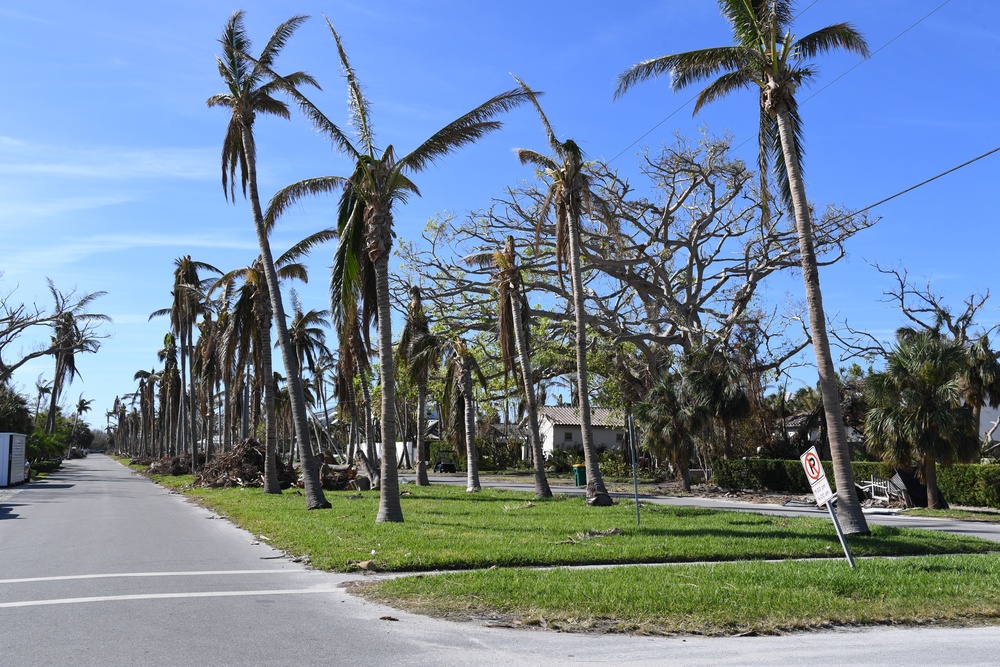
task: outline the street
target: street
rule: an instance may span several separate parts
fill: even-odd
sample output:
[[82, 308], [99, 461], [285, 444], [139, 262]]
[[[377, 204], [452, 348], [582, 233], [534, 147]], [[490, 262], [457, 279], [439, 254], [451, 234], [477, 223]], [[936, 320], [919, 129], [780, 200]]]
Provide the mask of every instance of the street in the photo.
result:
[[656, 638], [590, 634], [583, 635], [489, 627], [480, 622], [457, 623], [411, 615], [352, 597], [340, 585], [363, 576], [315, 572], [282, 556], [260, 539], [167, 491], [105, 456], [69, 461], [50, 478], [0, 492], [0, 665], [435, 665], [547, 665], [815, 665], [821, 662], [840, 665], [909, 662], [939, 665], [995, 665], [1000, 628], [845, 629], [772, 637], [709, 638], [691, 637]]

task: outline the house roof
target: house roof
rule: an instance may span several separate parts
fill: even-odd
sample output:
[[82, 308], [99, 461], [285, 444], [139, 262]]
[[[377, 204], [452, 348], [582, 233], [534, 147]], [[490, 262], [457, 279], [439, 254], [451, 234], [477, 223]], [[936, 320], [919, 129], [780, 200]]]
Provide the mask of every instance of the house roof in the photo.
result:
[[523, 428], [516, 424], [508, 423], [493, 423], [488, 425], [498, 438], [510, 440], [527, 440], [529, 436], [526, 428]]
[[[540, 416], [556, 426], [580, 426], [579, 408], [572, 406], [543, 406], [540, 410]], [[624, 428], [624, 417], [614, 414], [612, 410], [607, 408], [591, 407], [591, 425], [595, 427], [616, 428]]]

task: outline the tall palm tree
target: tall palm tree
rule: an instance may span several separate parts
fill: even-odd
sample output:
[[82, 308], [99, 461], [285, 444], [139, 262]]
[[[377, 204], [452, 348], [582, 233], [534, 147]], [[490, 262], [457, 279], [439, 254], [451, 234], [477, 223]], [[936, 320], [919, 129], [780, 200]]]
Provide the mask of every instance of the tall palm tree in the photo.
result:
[[794, 14], [792, 0], [719, 0], [721, 11], [731, 24], [736, 44], [658, 57], [634, 65], [619, 76], [616, 98], [638, 83], [671, 72], [671, 86], [678, 91], [698, 81], [715, 78], [698, 96], [694, 110], [695, 114], [705, 105], [739, 89], [759, 89], [759, 157], [761, 176], [763, 180], [773, 166], [779, 182], [785, 207], [794, 213], [814, 352], [816, 357], [838, 491], [838, 502], [846, 534], [868, 534], [868, 527], [855, 493], [846, 430], [840, 405], [836, 373], [827, 333], [814, 246], [811, 214], [805, 191], [802, 169], [802, 125], [795, 96], [796, 90], [815, 76], [816, 70], [807, 60], [839, 48], [867, 57], [869, 49], [863, 37], [848, 23], [833, 24], [797, 39], [790, 29]]
[[866, 382], [866, 391], [871, 407], [865, 418], [865, 432], [869, 440], [880, 452], [885, 462], [908, 467], [914, 459], [918, 461], [919, 473], [927, 487], [927, 508], [939, 508], [936, 467], [939, 462], [945, 465], [974, 460], [979, 450], [977, 425], [971, 409], [964, 404], [963, 374], [967, 364], [968, 351], [961, 343], [941, 336], [932, 330], [900, 334], [883, 372], [871, 375]]
[[407, 175], [422, 171], [438, 159], [500, 127], [495, 117], [521, 103], [525, 98], [519, 90], [509, 91], [493, 98], [440, 129], [413, 151], [398, 159], [391, 144], [381, 151], [376, 145], [369, 111], [370, 105], [349, 62], [338, 33], [327, 19], [327, 24], [334, 38], [347, 82], [352, 124], [359, 141], [359, 146], [293, 87], [287, 89], [316, 127], [330, 138], [336, 148], [356, 163], [350, 177], [321, 177], [300, 182], [286, 188], [273, 199], [270, 208], [279, 212], [304, 195], [342, 191], [338, 216], [340, 239], [335, 257], [331, 292], [334, 320], [339, 319], [338, 309], [354, 312], [353, 303], [360, 300], [365, 326], [378, 321], [378, 351], [381, 380], [381, 421], [383, 454], [378, 522], [397, 522], [403, 519], [399, 498], [395, 445], [396, 432], [394, 375], [388, 266], [393, 240], [393, 206], [420, 192]]
[[194, 331], [198, 318], [203, 312], [202, 280], [199, 275], [200, 271], [222, 272], [208, 263], [193, 260], [189, 254], [175, 259], [174, 282], [171, 294], [173, 299], [170, 308], [160, 309], [150, 314], [149, 319], [168, 315], [172, 334], [176, 335], [180, 356], [180, 373], [182, 392], [180, 399], [180, 413], [178, 423], [178, 448], [185, 451], [190, 450], [192, 457], [192, 470], [196, 470], [198, 461], [196, 426], [194, 415], [194, 404], [196, 392], [194, 374], [191, 369], [194, 341]]
[[429, 486], [426, 463], [429, 458], [424, 432], [426, 428], [426, 404], [429, 376], [433, 367], [437, 366], [439, 360], [435, 359], [429, 354], [417, 359], [413, 353], [413, 342], [430, 333], [428, 318], [423, 308], [420, 289], [416, 286], [410, 286], [411, 299], [396, 351], [397, 357], [417, 389], [417, 415], [416, 436], [417, 462], [416, 467], [417, 485], [422, 486]]
[[524, 395], [529, 427], [529, 435], [533, 460], [536, 498], [551, 498], [552, 494], [545, 472], [545, 462], [539, 430], [537, 407], [529, 350], [528, 333], [530, 329], [528, 304], [522, 290], [522, 276], [518, 266], [513, 236], [508, 236], [504, 249], [470, 256], [464, 259], [468, 263], [495, 270], [494, 282], [497, 290], [498, 324], [498, 340], [505, 373], [513, 372], [521, 376], [521, 389]]
[[514, 149], [522, 164], [531, 165], [542, 170], [550, 181], [548, 194], [539, 213], [538, 227], [539, 233], [550, 208], [554, 208], [556, 262], [561, 274], [562, 266], [569, 265], [575, 325], [576, 374], [579, 411], [587, 480], [586, 501], [591, 506], [610, 506], [612, 500], [606, 489], [599, 469], [592, 428], [587, 359], [586, 307], [583, 283], [581, 252], [581, 233], [582, 219], [591, 204], [590, 179], [585, 169], [583, 152], [572, 139], [559, 142], [533, 91], [519, 79], [514, 77], [536, 110], [544, 128], [548, 145], [555, 158], [527, 149]]
[[260, 252], [260, 259], [266, 282], [282, 358], [289, 384], [289, 393], [305, 486], [307, 509], [329, 508], [330, 504], [324, 496], [319, 478], [319, 462], [312, 449], [302, 385], [299, 375], [294, 350], [289, 339], [286, 319], [257, 184], [257, 153], [253, 129], [254, 121], [260, 113], [288, 119], [290, 114], [286, 103], [274, 97], [277, 92], [294, 90], [303, 85], [317, 85], [312, 77], [302, 71], [279, 77], [273, 75], [274, 60], [306, 17], [296, 16], [278, 26], [257, 58], [248, 55], [252, 45], [244, 27], [242, 11], [237, 11], [228, 20], [220, 40], [224, 54], [218, 59], [218, 70], [229, 91], [211, 97], [206, 101], [209, 107], [221, 106], [231, 111], [222, 153], [222, 184], [225, 195], [235, 201], [236, 172], [239, 168], [242, 192], [249, 200]]

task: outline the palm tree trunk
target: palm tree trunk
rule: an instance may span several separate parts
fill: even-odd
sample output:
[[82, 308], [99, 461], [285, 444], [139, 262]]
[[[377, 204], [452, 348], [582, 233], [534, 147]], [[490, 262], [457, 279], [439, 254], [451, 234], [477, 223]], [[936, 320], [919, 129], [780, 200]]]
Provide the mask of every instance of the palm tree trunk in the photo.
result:
[[372, 489], [381, 489], [381, 473], [377, 467], [378, 459], [376, 455], [375, 434], [372, 416], [372, 403], [369, 380], [360, 362], [364, 353], [359, 331], [355, 331], [351, 336], [351, 342], [352, 352], [357, 360], [356, 367], [361, 386], [364, 405], [360, 412], [364, 419], [365, 435], [365, 456], [360, 458], [363, 467], [370, 480]]
[[[188, 374], [189, 384], [189, 412], [188, 410], [190, 432], [187, 437], [190, 437], [192, 460], [191, 468], [193, 473], [198, 469], [197, 417], [198, 413], [196, 408], [197, 394], [195, 372], [194, 374], [192, 354], [188, 354], [188, 360], [189, 370]], [[187, 345], [193, 348], [193, 332], [194, 320], [188, 322]]]
[[576, 335], [577, 377], [581, 431], [587, 480], [586, 503], [592, 506], [612, 506], [612, 500], [606, 489], [600, 473], [593, 441], [589, 395], [588, 372], [586, 356], [587, 342], [584, 314], [584, 298], [581, 260], [579, 218], [571, 212], [569, 221], [570, 263]]
[[811, 218], [797, 155], [793, 149], [794, 139], [788, 107], [783, 104], [777, 110], [776, 115], [789, 185], [791, 190], [799, 244], [800, 259], [806, 295], [813, 348], [816, 358], [838, 498], [837, 504], [845, 535], [868, 535], [869, 529], [856, 494], [846, 430], [842, 413], [836, 376], [827, 332], [817, 263], [814, 250]]
[[[379, 253], [374, 265], [376, 288], [378, 319], [378, 348], [382, 389], [381, 424], [382, 448], [380, 500], [376, 522], [403, 522], [403, 517], [399, 496], [398, 478], [396, 466], [396, 448], [395, 389], [393, 347], [391, 328], [391, 308], [388, 269], [388, 243], [383, 252]], [[378, 229], [387, 230], [392, 228], [388, 220]]]
[[477, 451], [475, 441], [475, 411], [471, 375], [463, 360], [461, 371], [461, 382], [464, 401], [464, 421], [466, 440], [467, 472], [467, 492], [480, 492], [481, 486], [478, 472]]
[[419, 380], [417, 390], [417, 422], [416, 426], [417, 432], [416, 436], [417, 450], [416, 475], [418, 486], [428, 486], [430, 485], [427, 473], [427, 461], [429, 457], [426, 449], [427, 443], [424, 436], [424, 432], [426, 427], [426, 410], [427, 384], [426, 380]]
[[[276, 272], [261, 208], [257, 186], [255, 157], [256, 151], [252, 132], [247, 128], [243, 128], [242, 135], [246, 156], [247, 179], [249, 186], [249, 196], [268, 290], [280, 348], [286, 374], [299, 451], [300, 464], [302, 469], [307, 509], [318, 509], [331, 507], [323, 492], [319, 472], [319, 463], [312, 449], [305, 409], [303, 390], [299, 377], [297, 361], [288, 334], [287, 325]], [[264, 350], [263, 354], [268, 354], [271, 350]]]
[[942, 509], [939, 497], [939, 492], [937, 483], [936, 466], [936, 459], [934, 455], [928, 454], [923, 458], [924, 474], [927, 496], [926, 508], [931, 509]]
[[271, 354], [272, 346], [270, 332], [270, 323], [267, 317], [261, 317], [258, 323], [258, 334], [260, 351], [260, 371], [263, 377], [264, 387], [265, 425], [264, 494], [282, 494], [276, 470], [277, 452], [277, 430], [274, 389], [274, 381]]
[[510, 295], [512, 307], [515, 341], [522, 378], [529, 423], [529, 435], [534, 465], [535, 498], [552, 498], [552, 493], [548, 483], [545, 471], [545, 462], [539, 430], [536, 399], [532, 382], [532, 373], [529, 352], [527, 346], [524, 325], [521, 316], [521, 307], [519, 295], [516, 291], [512, 291]]

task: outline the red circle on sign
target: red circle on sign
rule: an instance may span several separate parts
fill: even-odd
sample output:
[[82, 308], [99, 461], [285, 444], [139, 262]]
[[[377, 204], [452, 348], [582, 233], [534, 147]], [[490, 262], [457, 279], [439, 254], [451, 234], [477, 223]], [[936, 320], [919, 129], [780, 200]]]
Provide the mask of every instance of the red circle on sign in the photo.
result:
[[805, 454], [803, 458], [805, 470], [808, 478], [812, 481], [820, 480], [824, 473], [818, 455], [814, 452], [810, 451]]

